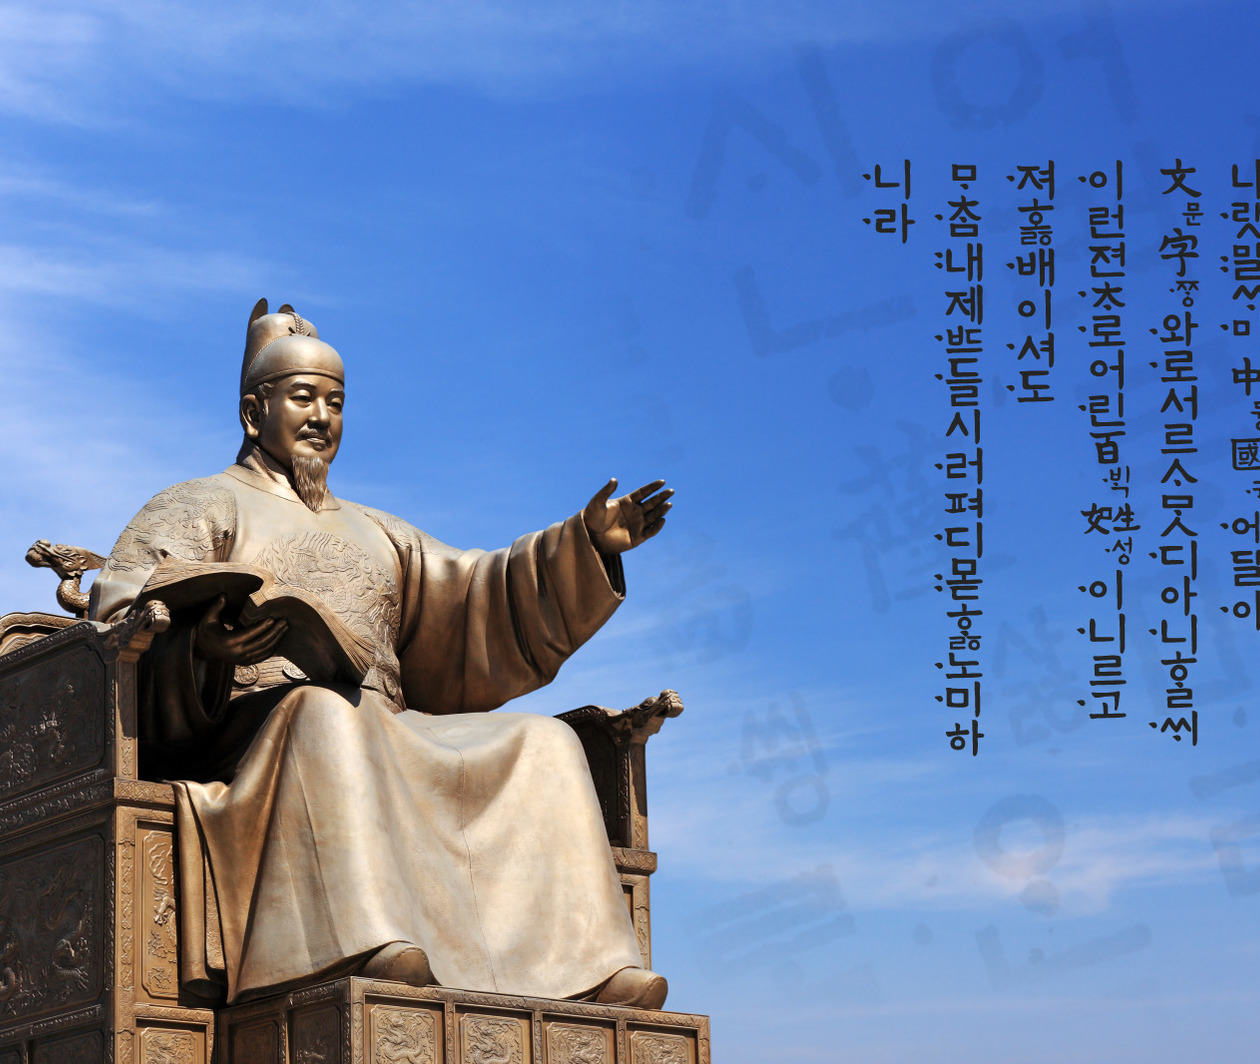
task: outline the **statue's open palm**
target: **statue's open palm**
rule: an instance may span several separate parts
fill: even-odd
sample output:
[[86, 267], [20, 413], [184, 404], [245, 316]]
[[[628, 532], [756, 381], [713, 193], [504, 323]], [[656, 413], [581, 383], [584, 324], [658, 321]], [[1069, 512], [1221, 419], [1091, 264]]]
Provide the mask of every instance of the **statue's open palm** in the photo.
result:
[[617, 478], [612, 478], [594, 496], [583, 510], [583, 519], [594, 544], [603, 554], [618, 554], [635, 547], [661, 530], [665, 522], [665, 516], [672, 506], [670, 499], [674, 493], [673, 489], [661, 491], [666, 481], [656, 480], [616, 499], [610, 498], [617, 485]]

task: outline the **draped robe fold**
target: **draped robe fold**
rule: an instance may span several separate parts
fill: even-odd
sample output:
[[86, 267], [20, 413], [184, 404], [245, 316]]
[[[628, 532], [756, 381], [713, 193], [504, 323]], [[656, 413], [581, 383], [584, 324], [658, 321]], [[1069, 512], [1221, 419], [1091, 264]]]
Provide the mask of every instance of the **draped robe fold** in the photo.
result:
[[328, 496], [317, 514], [302, 504], [276, 465], [257, 450], [222, 474], [173, 486], [152, 499], [124, 530], [92, 590], [91, 617], [108, 620], [124, 612], [162, 558], [248, 562], [313, 595], [376, 648], [373, 662], [359, 689], [304, 675], [282, 657], [237, 670], [197, 659], [192, 652], [195, 616], [178, 616], [142, 660], [140, 739], [146, 773], [183, 781], [176, 784], [182, 983], [203, 992], [225, 982], [227, 1001], [346, 968], [391, 941], [413, 941], [428, 951], [435, 979], [446, 986], [559, 998], [581, 995], [640, 958], [582, 749], [568, 725], [535, 714], [485, 713], [552, 680], [558, 668], [614, 611], [624, 595], [619, 560], [598, 554], [579, 515], [492, 552], [453, 550], [393, 516]]

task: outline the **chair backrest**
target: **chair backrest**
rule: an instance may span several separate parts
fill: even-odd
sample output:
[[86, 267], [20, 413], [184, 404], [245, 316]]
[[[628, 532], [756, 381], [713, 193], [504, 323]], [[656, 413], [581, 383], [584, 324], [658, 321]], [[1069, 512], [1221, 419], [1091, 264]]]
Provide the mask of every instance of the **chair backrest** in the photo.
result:
[[0, 617], [0, 656], [36, 640], [76, 623], [76, 618], [62, 615], [36, 612], [32, 613], [12, 613]]
[[136, 779], [135, 662], [117, 643], [109, 626], [40, 614], [10, 614], [0, 619], [0, 766], [0, 810], [7, 814], [14, 804], [51, 798], [50, 787], [60, 791], [87, 784], [107, 785], [113, 778]]

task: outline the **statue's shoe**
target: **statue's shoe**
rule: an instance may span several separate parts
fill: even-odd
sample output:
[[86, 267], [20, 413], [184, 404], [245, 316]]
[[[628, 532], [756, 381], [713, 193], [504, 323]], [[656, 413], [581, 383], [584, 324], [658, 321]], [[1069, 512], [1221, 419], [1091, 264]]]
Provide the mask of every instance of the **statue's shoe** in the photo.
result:
[[664, 1005], [669, 985], [664, 977], [648, 969], [637, 967], [627, 967], [618, 970], [596, 995], [595, 1001], [602, 1004], [626, 1006], [649, 1009], [660, 1009]]
[[399, 941], [388, 944], [371, 957], [364, 965], [360, 973], [364, 978], [401, 982], [418, 987], [431, 985], [434, 981], [427, 954], [421, 947], [409, 942]]

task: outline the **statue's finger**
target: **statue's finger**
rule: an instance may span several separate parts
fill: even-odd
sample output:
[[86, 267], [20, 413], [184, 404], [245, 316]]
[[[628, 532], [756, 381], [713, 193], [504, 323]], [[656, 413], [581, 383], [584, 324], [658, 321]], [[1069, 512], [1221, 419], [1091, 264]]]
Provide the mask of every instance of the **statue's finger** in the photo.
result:
[[658, 521], [663, 520], [671, 508], [671, 504], [667, 502], [644, 514], [644, 523], [645, 527], [649, 527]]
[[287, 622], [281, 619], [277, 619], [273, 618], [265, 623], [269, 626], [264, 630], [257, 631], [257, 638], [274, 641], [278, 641], [287, 632], [288, 626]]
[[650, 498], [641, 504], [641, 509], [644, 516], [649, 521], [662, 514], [672, 507], [671, 497], [673, 492], [669, 492]]
[[283, 640], [283, 633], [279, 633], [273, 638], [268, 639], [256, 649], [265, 657], [269, 656], [273, 653]]
[[634, 502], [640, 502], [646, 497], [657, 491], [664, 486], [665, 482], [663, 478], [644, 485], [629, 494], [629, 498]]
[[273, 648], [266, 647], [264, 648], [255, 648], [239, 653], [234, 660], [236, 664], [249, 665], [257, 664], [273, 656]]
[[213, 601], [207, 609], [203, 617], [203, 623], [210, 624], [215, 624], [219, 622], [222, 611], [226, 604], [226, 594], [219, 594]]
[[285, 629], [273, 629], [261, 637], [247, 640], [239, 647], [240, 653], [249, 655], [257, 660], [270, 656], [275, 647], [279, 645], [285, 633]]
[[660, 517], [647, 526], [644, 530], [643, 535], [643, 539], [651, 538], [657, 534], [665, 525], [665, 517]]
[[236, 632], [236, 643], [238, 647], [247, 648], [269, 641], [278, 640], [287, 629], [287, 625], [283, 620], [276, 618], [269, 618]]
[[284, 637], [288, 629], [288, 623], [279, 619], [270, 619], [264, 631], [260, 625], [250, 628], [245, 634], [246, 638], [243, 642], [250, 646], [273, 646], [279, 643]]
[[605, 485], [593, 496], [589, 505], [605, 504], [609, 499], [616, 488], [618, 483], [616, 477], [611, 477]]

